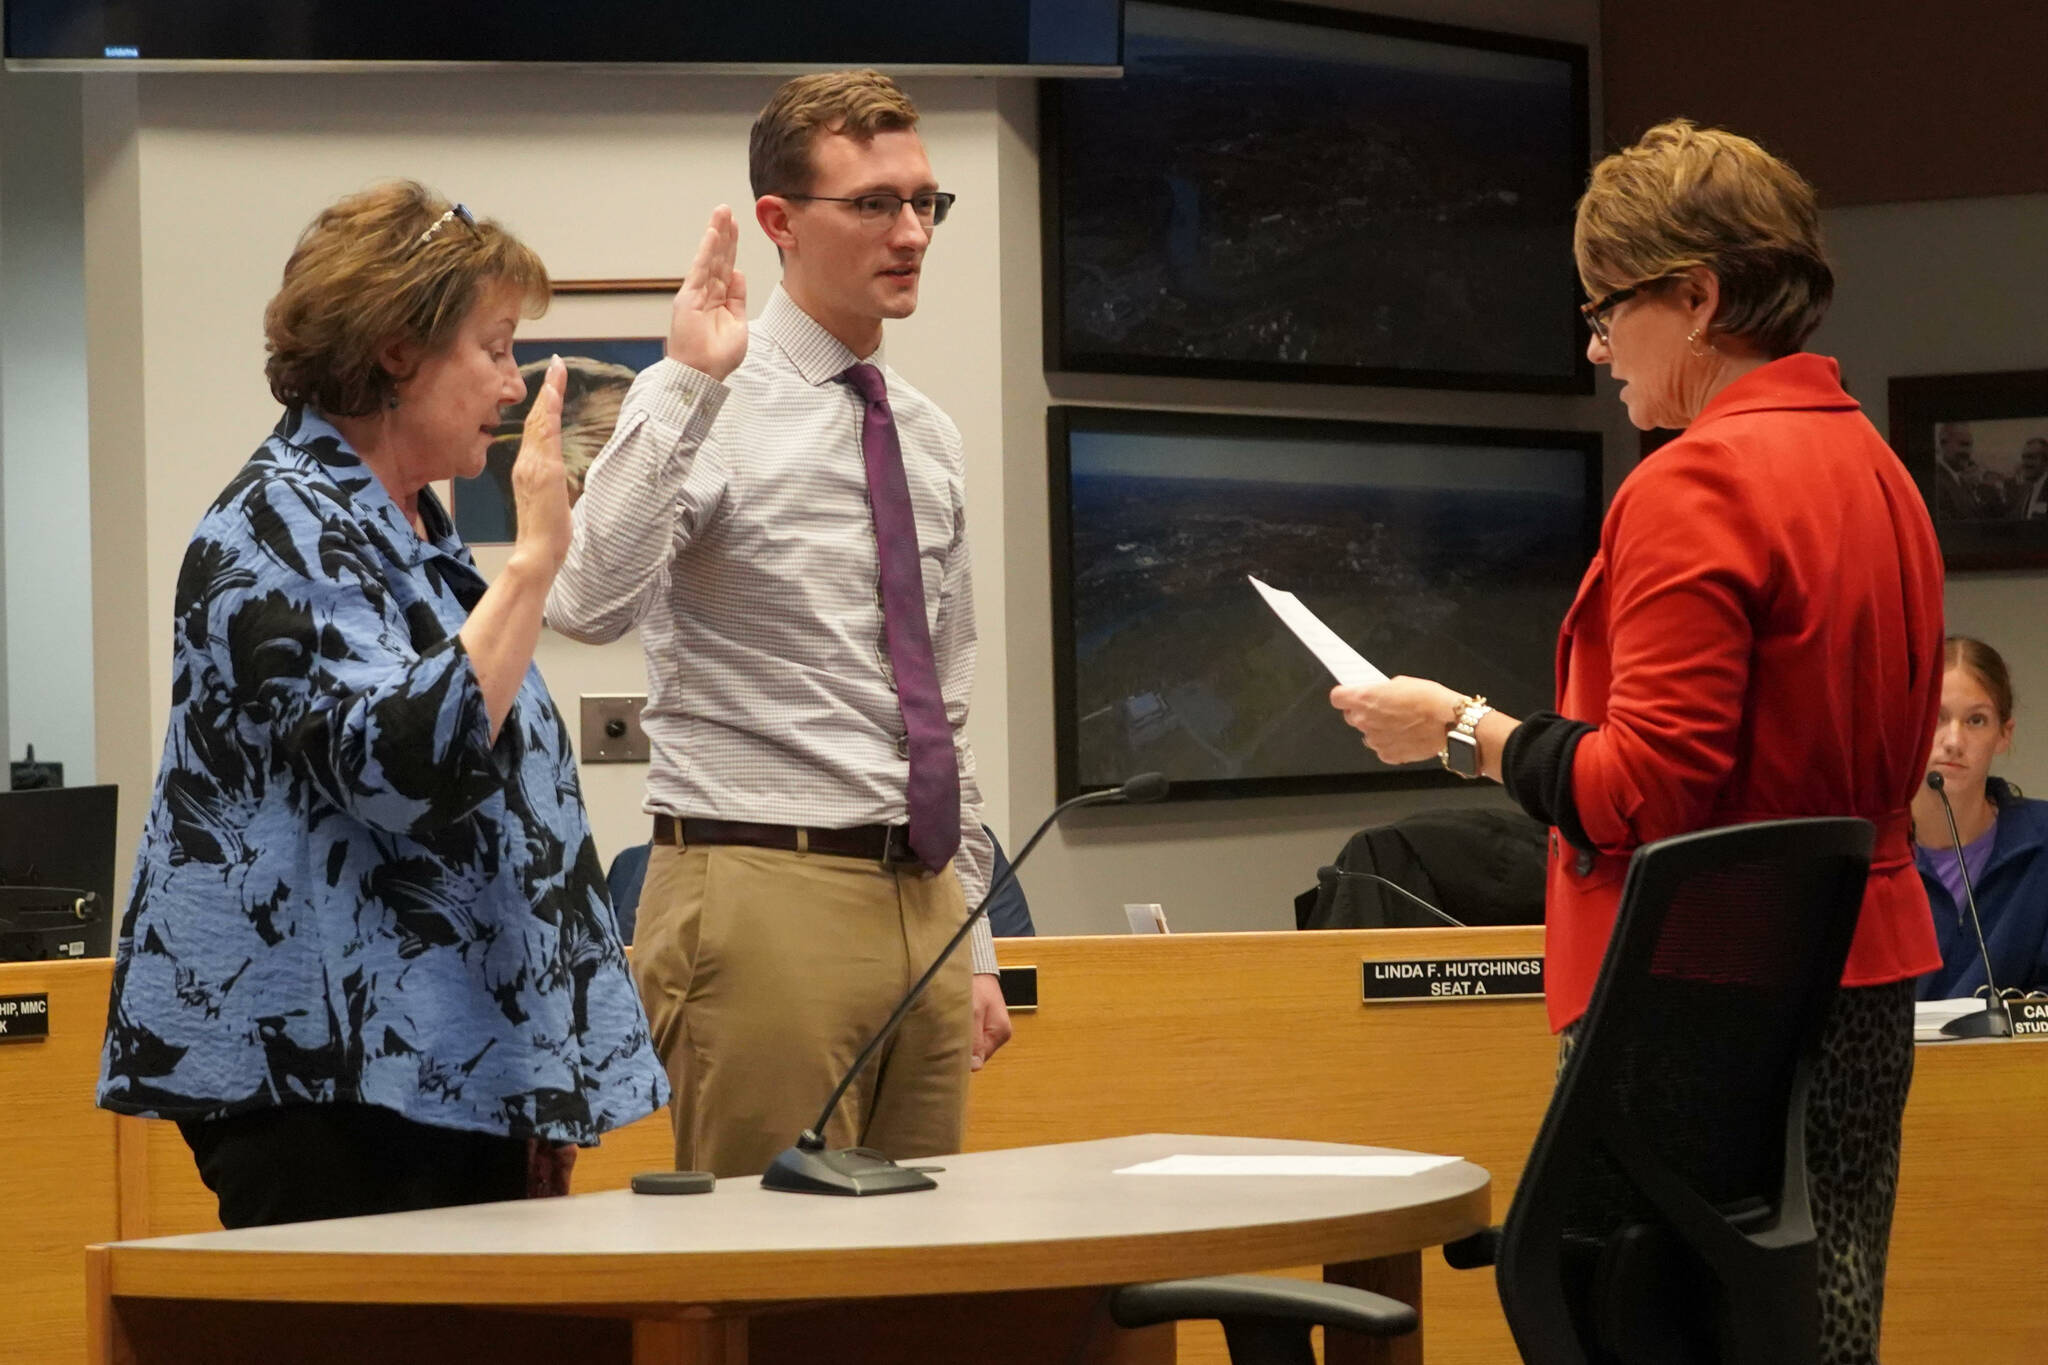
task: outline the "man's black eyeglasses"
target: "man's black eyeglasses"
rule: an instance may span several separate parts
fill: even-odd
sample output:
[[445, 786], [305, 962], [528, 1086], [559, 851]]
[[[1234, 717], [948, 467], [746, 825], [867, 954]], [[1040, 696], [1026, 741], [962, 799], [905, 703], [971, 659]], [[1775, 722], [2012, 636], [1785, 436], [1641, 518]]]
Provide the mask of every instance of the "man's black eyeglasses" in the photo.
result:
[[928, 191], [905, 197], [886, 192], [878, 192], [852, 197], [823, 196], [802, 194], [785, 194], [780, 197], [792, 200], [853, 204], [862, 222], [871, 224], [894, 221], [907, 203], [921, 223], [928, 227], [937, 225], [945, 220], [958, 196], [950, 192]]

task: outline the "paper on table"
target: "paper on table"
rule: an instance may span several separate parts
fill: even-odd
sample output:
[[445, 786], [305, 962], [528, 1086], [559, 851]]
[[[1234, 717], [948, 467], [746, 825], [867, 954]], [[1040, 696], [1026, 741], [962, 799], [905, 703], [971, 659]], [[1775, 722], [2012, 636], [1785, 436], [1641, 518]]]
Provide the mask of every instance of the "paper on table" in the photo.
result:
[[1387, 681], [1387, 677], [1327, 626], [1291, 593], [1275, 589], [1253, 576], [1248, 575], [1249, 580], [1276, 614], [1309, 649], [1341, 685], [1375, 684]]
[[1959, 999], [1918, 1001], [1915, 1007], [1915, 1041], [1941, 1041], [1951, 1037], [1941, 1032], [1942, 1026], [1962, 1015], [1983, 1011], [1986, 1002], [1980, 996]]
[[1383, 1155], [1175, 1155], [1119, 1169], [1116, 1174], [1147, 1175], [1172, 1175], [1402, 1177], [1418, 1174], [1458, 1161], [1459, 1157], [1419, 1154], [1387, 1154]]

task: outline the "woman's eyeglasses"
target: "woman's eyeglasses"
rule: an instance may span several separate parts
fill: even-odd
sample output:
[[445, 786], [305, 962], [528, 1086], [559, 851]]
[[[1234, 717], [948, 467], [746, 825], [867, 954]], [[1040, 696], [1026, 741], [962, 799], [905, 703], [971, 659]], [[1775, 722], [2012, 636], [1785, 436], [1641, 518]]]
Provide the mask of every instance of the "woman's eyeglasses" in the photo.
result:
[[1619, 305], [1639, 295], [1645, 290], [1675, 276], [1667, 274], [1650, 278], [1611, 292], [1598, 299], [1580, 306], [1581, 315], [1594, 334], [1605, 344], [1610, 344], [1608, 316]]
[[477, 229], [474, 217], [464, 204], [458, 203], [447, 210], [419, 235], [415, 243], [415, 247], [425, 245], [447, 224], [458, 218], [472, 230]]

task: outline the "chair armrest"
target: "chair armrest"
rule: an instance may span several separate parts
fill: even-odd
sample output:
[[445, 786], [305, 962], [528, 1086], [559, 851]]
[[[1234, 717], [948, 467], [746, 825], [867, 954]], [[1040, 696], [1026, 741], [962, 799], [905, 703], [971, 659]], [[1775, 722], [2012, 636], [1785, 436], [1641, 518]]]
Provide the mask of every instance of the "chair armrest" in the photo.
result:
[[1318, 1325], [1374, 1336], [1400, 1336], [1416, 1329], [1417, 1310], [1396, 1300], [1361, 1289], [1335, 1284], [1256, 1275], [1234, 1275], [1123, 1286], [1111, 1294], [1111, 1318], [1121, 1327], [1132, 1328], [1188, 1319], [1257, 1319]]
[[1470, 1270], [1490, 1267], [1497, 1264], [1503, 1231], [1501, 1225], [1495, 1225], [1465, 1238], [1445, 1244], [1443, 1250], [1445, 1260], [1454, 1270]]

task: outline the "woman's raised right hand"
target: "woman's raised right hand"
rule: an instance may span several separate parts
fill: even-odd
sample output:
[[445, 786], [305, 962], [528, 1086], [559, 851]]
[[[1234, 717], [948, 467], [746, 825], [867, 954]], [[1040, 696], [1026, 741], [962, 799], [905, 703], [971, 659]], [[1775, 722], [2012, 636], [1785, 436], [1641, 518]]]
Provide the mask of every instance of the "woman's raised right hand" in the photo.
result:
[[552, 358], [525, 420], [521, 446], [512, 471], [517, 527], [513, 558], [528, 558], [534, 566], [551, 578], [567, 558], [571, 540], [571, 512], [561, 447], [561, 419], [567, 365], [558, 355]]

